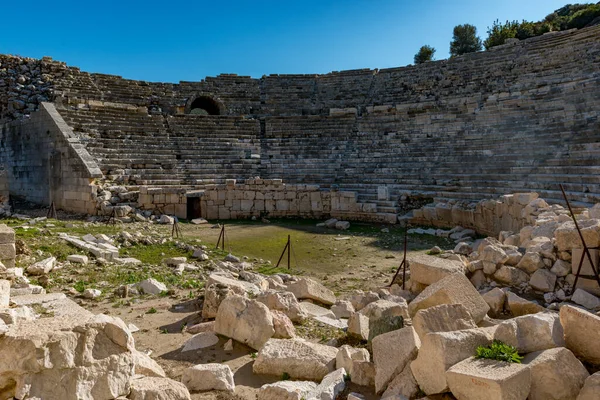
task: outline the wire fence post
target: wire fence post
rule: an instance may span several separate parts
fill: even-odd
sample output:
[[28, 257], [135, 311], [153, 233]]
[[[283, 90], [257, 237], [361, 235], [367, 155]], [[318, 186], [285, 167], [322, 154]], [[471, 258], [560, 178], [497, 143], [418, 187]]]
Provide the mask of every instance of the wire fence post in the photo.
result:
[[290, 235], [288, 235], [288, 239], [275, 268], [278, 268], [287, 250], [287, 254], [288, 270], [292, 269], [291, 268], [290, 258], [291, 250], [291, 240]]

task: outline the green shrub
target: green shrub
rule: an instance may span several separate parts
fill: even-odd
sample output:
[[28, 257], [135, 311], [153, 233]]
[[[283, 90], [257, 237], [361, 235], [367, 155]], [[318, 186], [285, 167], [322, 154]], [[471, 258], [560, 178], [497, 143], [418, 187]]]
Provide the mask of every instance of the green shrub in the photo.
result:
[[591, 5], [584, 9], [578, 11], [572, 15], [568, 22], [567, 26], [569, 29], [574, 28], [580, 29], [586, 26], [596, 18], [600, 16], [600, 5]]
[[508, 362], [511, 363], [521, 363], [523, 357], [519, 355], [517, 349], [514, 347], [497, 340], [496, 340], [489, 346], [479, 346], [476, 350], [476, 358], [485, 359], [489, 359]]

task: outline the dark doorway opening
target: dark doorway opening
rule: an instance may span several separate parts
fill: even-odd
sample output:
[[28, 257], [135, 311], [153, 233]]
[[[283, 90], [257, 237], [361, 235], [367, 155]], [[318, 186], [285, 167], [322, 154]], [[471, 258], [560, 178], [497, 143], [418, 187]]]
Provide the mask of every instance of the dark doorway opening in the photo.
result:
[[199, 197], [188, 197], [187, 200], [187, 219], [190, 220], [198, 218], [201, 218], [201, 201], [200, 203], [201, 198]]
[[212, 98], [203, 96], [204, 97], [199, 97], [195, 99], [192, 103], [190, 107], [190, 114], [195, 115], [220, 115], [221, 111], [218, 103], [214, 100]]

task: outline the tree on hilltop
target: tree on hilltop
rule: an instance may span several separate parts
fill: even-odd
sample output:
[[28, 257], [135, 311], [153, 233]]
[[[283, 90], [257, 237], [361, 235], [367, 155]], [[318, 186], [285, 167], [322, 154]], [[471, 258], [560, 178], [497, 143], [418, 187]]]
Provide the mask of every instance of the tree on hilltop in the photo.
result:
[[453, 39], [450, 45], [450, 53], [453, 57], [468, 53], [475, 52], [482, 50], [482, 41], [477, 35], [477, 31], [475, 26], [468, 24], [454, 26]]
[[417, 64], [421, 64], [433, 60], [433, 57], [436, 51], [436, 49], [431, 46], [427, 45], [425, 45], [420, 48], [420, 50], [415, 54], [414, 59], [414, 63]]

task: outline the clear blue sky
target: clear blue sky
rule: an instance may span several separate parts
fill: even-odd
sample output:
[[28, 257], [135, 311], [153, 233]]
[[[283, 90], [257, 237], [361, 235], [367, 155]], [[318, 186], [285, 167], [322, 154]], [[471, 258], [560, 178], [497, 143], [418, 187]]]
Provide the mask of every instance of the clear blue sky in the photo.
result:
[[485, 38], [487, 28], [496, 19], [537, 20], [566, 4], [569, 0], [415, 0], [347, 0], [261, 1], [229, 0], [197, 1], [115, 0], [53, 1], [27, 0], [22, 2], [8, 1], [2, 5], [0, 52], [32, 57], [50, 56], [86, 71], [121, 75], [127, 78], [154, 81], [177, 82], [181, 80], [197, 81], [221, 73], [234, 73], [256, 77], [277, 73], [325, 73], [336, 70], [395, 67], [410, 64], [421, 45], [428, 44], [437, 48], [436, 60], [447, 58], [453, 27], [458, 24], [471, 23], [477, 27], [480, 37]]

